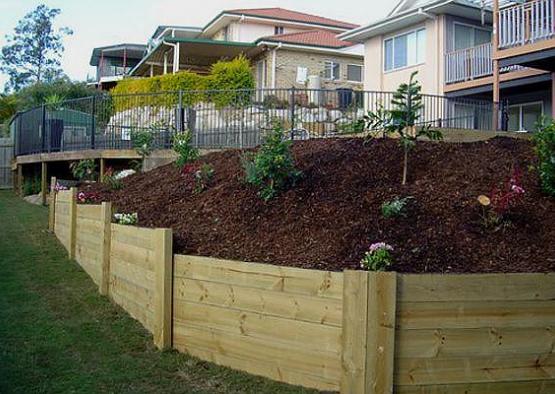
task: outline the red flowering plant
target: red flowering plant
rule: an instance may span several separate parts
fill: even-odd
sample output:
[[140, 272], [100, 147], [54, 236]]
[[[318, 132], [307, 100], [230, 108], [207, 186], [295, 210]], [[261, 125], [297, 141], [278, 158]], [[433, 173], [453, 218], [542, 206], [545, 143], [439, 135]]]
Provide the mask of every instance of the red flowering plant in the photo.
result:
[[507, 217], [511, 210], [520, 203], [525, 193], [521, 183], [522, 174], [518, 169], [514, 169], [512, 174], [508, 180], [504, 183], [502, 187], [496, 186], [493, 188], [489, 196], [483, 195], [479, 196], [478, 200], [483, 207], [482, 220], [485, 226], [489, 228], [498, 226], [508, 219]]
[[214, 174], [214, 168], [209, 164], [205, 163], [199, 166], [191, 163], [184, 165], [182, 170], [182, 174], [185, 178], [187, 186], [191, 188], [195, 194], [201, 193], [203, 191], [208, 187], [208, 183], [212, 178]]
[[100, 203], [101, 201], [101, 197], [98, 193], [92, 192], [79, 191], [76, 197], [78, 203], [83, 204], [91, 204]]

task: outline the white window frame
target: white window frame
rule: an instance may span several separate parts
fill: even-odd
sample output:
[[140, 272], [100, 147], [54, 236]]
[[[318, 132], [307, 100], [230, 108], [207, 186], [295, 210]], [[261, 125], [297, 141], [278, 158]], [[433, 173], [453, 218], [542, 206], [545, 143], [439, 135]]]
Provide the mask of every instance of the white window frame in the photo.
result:
[[[493, 38], [493, 32], [492, 28], [488, 28], [479, 26], [476, 26], [471, 24], [460, 22], [455, 21], [454, 23], [453, 21], [453, 30], [451, 39], [452, 47], [452, 51], [456, 51], [455, 46], [456, 42], [455, 33], [455, 25], [458, 25], [472, 28], [478, 30], [486, 31], [490, 33], [491, 35], [492, 40]], [[473, 47], [476, 47], [475, 36], [474, 34], [473, 39]]]
[[524, 132], [522, 131], [531, 132], [534, 130], [525, 130], [523, 126], [523, 107], [531, 105], [541, 104], [541, 116], [544, 116], [544, 104], [543, 100], [539, 100], [541, 101], [526, 102], [517, 104], [509, 105], [508, 109], [515, 108], [519, 108], [519, 117], [518, 122], [519, 126], [519, 130], [515, 130], [517, 131]]
[[[266, 59], [262, 59], [257, 62], [256, 63], [257, 78], [256, 79], [257, 85], [262, 84], [262, 86], [257, 86], [257, 89], [265, 89], [267, 86], [267, 63]], [[261, 67], [262, 69], [259, 68]]]
[[[346, 73], [347, 78], [347, 82], [356, 83], [362, 83], [364, 80], [364, 69], [363, 65], [359, 64], [348, 64], [346, 65], [347, 71], [347, 75]], [[350, 66], [359, 67], [360, 69], [360, 74], [361, 78], [360, 81], [352, 80], [349, 79], [349, 74], [348, 69]]]
[[274, 25], [274, 35], [279, 35], [284, 34], [284, 26], [280, 26], [276, 25], [275, 27]]
[[[384, 73], [389, 73], [398, 71], [414, 67], [425, 64], [425, 55], [423, 61], [412, 64], [408, 64], [405, 66], [395, 68], [395, 67], [392, 63], [392, 68], [386, 71], [386, 42], [391, 40], [392, 44], [393, 58], [395, 57], [395, 39], [402, 36], [407, 36], [414, 33], [418, 36], [418, 31], [424, 31], [426, 35], [425, 37], [427, 41], [427, 29], [425, 26], [421, 26], [421, 27], [404, 32], [399, 34], [393, 35], [383, 39], [382, 46], [383, 58], [383, 62], [382, 69]], [[418, 49], [418, 37], [416, 44]], [[417, 60], [418, 58], [418, 51], [417, 53]]]
[[[324, 79], [330, 81], [337, 81], [341, 80], [341, 65], [339, 62], [331, 60], [327, 60], [325, 61], [324, 62]], [[331, 65], [329, 69], [331, 70], [331, 75], [329, 79], [326, 75], [326, 73], [328, 69], [328, 65]], [[337, 78], [334, 77], [333, 72], [334, 69], [337, 64]]]

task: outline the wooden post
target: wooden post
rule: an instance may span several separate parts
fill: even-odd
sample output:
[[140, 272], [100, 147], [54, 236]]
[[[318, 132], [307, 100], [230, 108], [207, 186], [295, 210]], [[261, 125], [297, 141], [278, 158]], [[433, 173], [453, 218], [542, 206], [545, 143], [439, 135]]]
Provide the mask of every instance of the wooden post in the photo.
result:
[[364, 271], [344, 271], [343, 302], [342, 339], [342, 372], [340, 386], [342, 394], [351, 394], [368, 393], [365, 389], [366, 381], [366, 347], [367, 337], [368, 285], [368, 273]]
[[51, 177], [50, 191], [49, 212], [49, 231], [53, 232], [54, 231], [55, 221], [55, 212], [56, 198], [56, 194], [55, 187], [57, 182], [57, 178], [55, 177]]
[[23, 196], [23, 185], [24, 181], [23, 176], [23, 166], [20, 164], [18, 164], [17, 167], [17, 187], [18, 185], [17, 193], [21, 196]]
[[103, 202], [101, 205], [101, 218], [103, 230], [102, 255], [101, 284], [99, 288], [100, 294], [108, 296], [109, 294], [110, 266], [111, 231], [112, 211], [112, 202]]
[[173, 268], [172, 229], [156, 229], [155, 233], [156, 240], [155, 244], [157, 249], [156, 255], [155, 278], [155, 309], [154, 313], [155, 317], [154, 342], [157, 347], [162, 350], [170, 348], [172, 344], [172, 296]]
[[369, 274], [368, 285], [368, 310], [366, 372], [366, 393], [393, 393], [394, 355], [395, 329], [396, 299], [396, 273], [377, 272]]
[[43, 161], [42, 163], [41, 161], [41, 194], [42, 206], [46, 205], [47, 199], [47, 163]]
[[103, 180], [105, 173], [105, 160], [104, 158], [100, 158], [100, 169], [99, 182], [103, 182]]
[[69, 203], [69, 240], [68, 244], [69, 248], [68, 253], [70, 259], [75, 259], [76, 237], [76, 219], [77, 203], [76, 199], [77, 193], [77, 188], [74, 187], [70, 189], [71, 195], [71, 200]]

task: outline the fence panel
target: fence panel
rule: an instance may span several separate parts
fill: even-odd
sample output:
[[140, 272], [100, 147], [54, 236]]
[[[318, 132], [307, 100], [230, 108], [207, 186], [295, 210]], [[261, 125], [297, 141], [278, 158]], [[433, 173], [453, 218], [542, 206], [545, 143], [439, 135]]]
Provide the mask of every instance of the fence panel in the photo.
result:
[[13, 158], [13, 153], [14, 147], [13, 142], [11, 138], [0, 138], [0, 189], [5, 189], [13, 187], [12, 175], [11, 162]]
[[[174, 134], [189, 130], [193, 135], [193, 143], [196, 147], [207, 149], [255, 147], [262, 143], [277, 121], [284, 127], [289, 138], [296, 140], [333, 137], [365, 131], [364, 115], [369, 111], [376, 111], [381, 108], [392, 109], [393, 92], [357, 91], [347, 89], [329, 90], [294, 89], [264, 89], [260, 90], [227, 90], [166, 92], [117, 96], [101, 95], [46, 105], [17, 115], [14, 126], [17, 156], [35, 153], [99, 149], [133, 149], [133, 135], [147, 131], [152, 137], [152, 149], [170, 149]], [[482, 130], [491, 130], [493, 116], [496, 106], [489, 101], [422, 95], [424, 107], [419, 120], [419, 124], [430, 124], [434, 127], [467, 128]]]
[[252, 373], [295, 384], [327, 390], [338, 390], [341, 375], [342, 273], [335, 273], [220, 260], [200, 257], [175, 255], [173, 330], [174, 347], [203, 359]]

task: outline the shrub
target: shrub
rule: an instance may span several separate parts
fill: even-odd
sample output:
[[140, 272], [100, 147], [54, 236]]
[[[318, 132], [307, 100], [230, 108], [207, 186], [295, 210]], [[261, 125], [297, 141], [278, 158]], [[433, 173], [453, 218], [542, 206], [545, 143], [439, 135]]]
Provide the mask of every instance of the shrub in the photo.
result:
[[176, 160], [176, 164], [179, 168], [183, 168], [186, 164], [193, 161], [197, 159], [199, 155], [198, 149], [192, 146], [192, 138], [193, 136], [191, 132], [185, 130], [185, 132], [173, 135], [173, 139], [172, 148], [178, 155], [178, 159]]
[[112, 190], [119, 190], [123, 188], [123, 184], [122, 180], [117, 177], [115, 171], [111, 167], [106, 170], [102, 180], [103, 184], [104, 183]]
[[242, 162], [245, 172], [245, 176], [246, 182], [255, 186], [259, 189], [258, 195], [265, 200], [269, 200], [274, 197], [277, 193], [293, 183], [301, 176], [301, 172], [296, 169], [290, 149], [291, 142], [284, 140], [284, 133], [281, 125], [275, 125], [274, 129], [256, 154], [245, 154], [242, 158]]
[[384, 134], [397, 135], [404, 152], [402, 183], [404, 186], [407, 180], [408, 166], [408, 153], [416, 144], [420, 137], [426, 137], [432, 140], [442, 140], [442, 132], [431, 129], [430, 125], [426, 125], [419, 127], [415, 126], [424, 108], [421, 91], [422, 87], [415, 78], [418, 72], [413, 72], [408, 83], [401, 84], [393, 96], [391, 103], [394, 109], [388, 111], [382, 106], [375, 112], [369, 112], [365, 119], [368, 128], [372, 130], [380, 129], [383, 130]]
[[74, 178], [75, 178], [81, 181], [85, 180], [90, 181], [94, 180], [97, 175], [96, 168], [96, 164], [94, 159], [88, 159], [84, 160], [81, 160], [77, 162], [72, 162], [70, 165], [70, 169]]
[[[156, 106], [169, 107], [177, 104], [179, 99], [178, 91], [182, 91], [182, 105], [190, 106], [206, 99], [206, 90], [223, 90], [254, 89], [255, 83], [249, 61], [245, 57], [241, 56], [231, 61], [219, 61], [213, 65], [209, 76], [203, 76], [186, 70], [175, 74], [169, 74], [147, 78], [125, 79], [119, 82], [110, 92], [112, 96], [114, 109], [118, 112], [135, 107], [148, 106]], [[232, 104], [244, 105], [250, 103], [250, 92], [220, 91], [211, 94], [211, 98], [219, 108]], [[151, 93], [159, 93], [153, 97]]]
[[386, 218], [396, 217], [401, 216], [405, 216], [406, 212], [405, 210], [409, 201], [414, 197], [410, 197], [401, 198], [397, 197], [391, 201], [387, 201], [382, 204], [381, 208], [382, 216]]
[[538, 169], [542, 188], [547, 195], [555, 196], [555, 123], [553, 120], [549, 125], [542, 121], [539, 126], [537, 132], [534, 136], [535, 151], [538, 157]]
[[41, 189], [41, 181], [40, 177], [36, 176], [35, 176], [31, 178], [25, 178], [23, 185], [23, 192], [24, 196], [33, 195], [40, 193]]
[[381, 242], [379, 243], [375, 243], [370, 246], [364, 257], [360, 262], [361, 268], [366, 269], [370, 271], [385, 271], [392, 264], [393, 260], [390, 252], [393, 251], [393, 247], [385, 243]]
[[[220, 91], [211, 93], [211, 98], [218, 108], [221, 108], [230, 105], [246, 105], [250, 104], [251, 98], [251, 90], [255, 88], [255, 82], [250, 63], [247, 58], [242, 55], [230, 61], [219, 61], [212, 65], [210, 74], [207, 80], [207, 89]], [[246, 91], [237, 91], [239, 90], [248, 90]]]
[[131, 132], [131, 139], [132, 145], [135, 150], [141, 157], [143, 161], [147, 157], [152, 153], [152, 148], [154, 137], [150, 130], [138, 129], [132, 129]]

